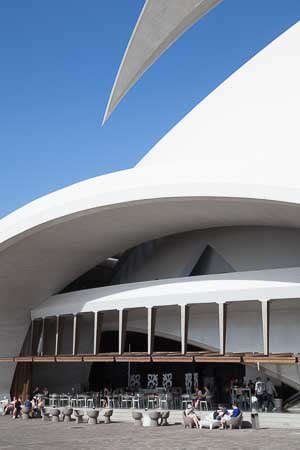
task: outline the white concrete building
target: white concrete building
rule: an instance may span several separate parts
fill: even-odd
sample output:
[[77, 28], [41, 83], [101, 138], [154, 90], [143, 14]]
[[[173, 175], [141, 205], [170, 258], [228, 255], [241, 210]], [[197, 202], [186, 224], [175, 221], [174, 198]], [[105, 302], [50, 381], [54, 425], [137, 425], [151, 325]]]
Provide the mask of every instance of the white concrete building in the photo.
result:
[[[91, 363], [98, 361], [166, 361], [173, 364], [237, 363], [263, 371], [297, 389], [300, 385], [298, 358], [300, 347], [300, 220], [299, 133], [300, 25], [299, 21], [239, 69], [180, 121], [134, 168], [84, 181], [41, 198], [19, 209], [0, 221], [0, 392], [10, 392], [17, 363], [33, 365], [33, 379], [40, 383], [62, 391], [75, 383], [86, 386], [90, 379]], [[135, 81], [176, 38], [218, 2], [201, 0], [167, 2], [147, 0], [126, 52], [107, 109], [105, 119]], [[130, 334], [132, 354], [128, 355], [128, 338]]]

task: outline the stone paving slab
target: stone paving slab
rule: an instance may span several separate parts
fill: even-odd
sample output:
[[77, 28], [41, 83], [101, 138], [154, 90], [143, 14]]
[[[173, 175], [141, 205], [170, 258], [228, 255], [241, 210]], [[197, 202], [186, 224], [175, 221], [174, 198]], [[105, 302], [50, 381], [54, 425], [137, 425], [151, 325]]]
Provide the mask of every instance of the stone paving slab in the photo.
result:
[[300, 430], [277, 430], [271, 429], [249, 430], [208, 430], [186, 429], [180, 424], [155, 428], [140, 428], [128, 423], [115, 423], [94, 425], [70, 423], [53, 423], [35, 419], [25, 421], [21, 419], [14, 420], [10, 417], [3, 415], [0, 419], [0, 449], [42, 450], [52, 449], [65, 450], [150, 450], [197, 450], [201, 449], [212, 450], [253, 450], [257, 448], [267, 450], [300, 449]]

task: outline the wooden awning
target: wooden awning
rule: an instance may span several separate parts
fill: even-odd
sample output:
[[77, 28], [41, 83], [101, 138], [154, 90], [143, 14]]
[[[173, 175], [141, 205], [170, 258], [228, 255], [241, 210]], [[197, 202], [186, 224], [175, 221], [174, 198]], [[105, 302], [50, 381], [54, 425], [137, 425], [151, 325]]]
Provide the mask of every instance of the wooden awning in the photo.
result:
[[61, 355], [55, 356], [51, 355], [47, 356], [28, 356], [6, 357], [0, 357], [0, 363], [29, 363], [54, 362], [58, 363], [65, 362], [127, 362], [148, 363], [153, 362], [157, 363], [161, 362], [184, 363], [191, 363], [193, 362], [206, 364], [211, 363], [231, 363], [254, 364], [260, 363], [265, 364], [291, 364], [300, 363], [300, 354], [283, 353], [266, 355], [249, 353], [231, 353], [223, 355], [216, 353], [200, 351], [202, 352], [188, 352], [184, 355], [179, 352], [156, 352], [150, 355], [145, 352], [134, 353], [134, 352], [120, 354], [116, 353], [102, 353], [95, 355]]

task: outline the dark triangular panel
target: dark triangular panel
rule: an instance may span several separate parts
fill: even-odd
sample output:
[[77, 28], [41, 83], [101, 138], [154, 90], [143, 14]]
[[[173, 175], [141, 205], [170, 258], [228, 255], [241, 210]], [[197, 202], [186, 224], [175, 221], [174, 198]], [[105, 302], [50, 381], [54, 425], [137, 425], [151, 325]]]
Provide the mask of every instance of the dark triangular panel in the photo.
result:
[[201, 255], [194, 267], [190, 275], [190, 276], [203, 275], [214, 274], [236, 272], [232, 267], [215, 249], [208, 245], [204, 251]]

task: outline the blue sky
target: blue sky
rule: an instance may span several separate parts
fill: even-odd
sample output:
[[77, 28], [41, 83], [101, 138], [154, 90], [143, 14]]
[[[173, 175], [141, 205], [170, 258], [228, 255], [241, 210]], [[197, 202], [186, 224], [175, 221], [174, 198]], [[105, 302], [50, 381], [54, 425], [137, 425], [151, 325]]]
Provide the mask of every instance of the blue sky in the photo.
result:
[[100, 124], [114, 79], [129, 38], [144, 2], [143, 0], [59, 0], [2, 0], [0, 16], [0, 148], [1, 162], [0, 217], [40, 196], [73, 183], [102, 174], [131, 167], [171, 128], [202, 99], [233, 72], [268, 43], [300, 19], [300, 0], [226, 0], [185, 33], [142, 78], [128, 94], [103, 128]]

